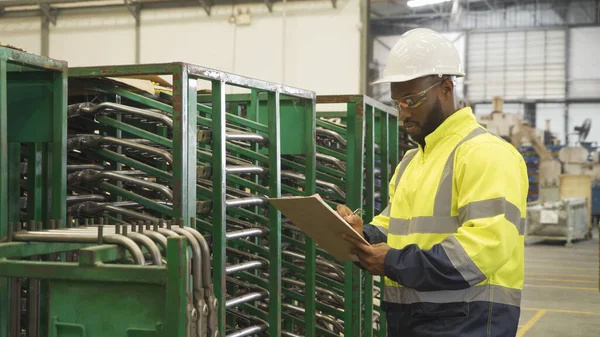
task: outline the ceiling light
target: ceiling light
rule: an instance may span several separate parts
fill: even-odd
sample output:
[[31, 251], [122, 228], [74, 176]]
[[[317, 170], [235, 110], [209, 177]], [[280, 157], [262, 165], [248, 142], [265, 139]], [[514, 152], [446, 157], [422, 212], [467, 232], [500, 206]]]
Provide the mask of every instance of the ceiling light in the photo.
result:
[[410, 7], [417, 7], [436, 4], [452, 1], [450, 0], [410, 0], [412, 1], [408, 1], [407, 4]]

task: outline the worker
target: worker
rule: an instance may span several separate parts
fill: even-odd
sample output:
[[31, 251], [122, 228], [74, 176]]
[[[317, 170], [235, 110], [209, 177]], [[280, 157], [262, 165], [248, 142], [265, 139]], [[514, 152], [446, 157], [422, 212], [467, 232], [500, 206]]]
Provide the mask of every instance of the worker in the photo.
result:
[[419, 147], [405, 153], [389, 184], [389, 205], [365, 226], [361, 218], [344, 205], [338, 205], [337, 212], [371, 244], [345, 236], [361, 267], [374, 275], [384, 276], [384, 291], [381, 307], [386, 312], [388, 337], [515, 337], [517, 330], [524, 277], [524, 226], [528, 185], [527, 169], [522, 156], [516, 149], [478, 124], [470, 107], [457, 108], [456, 78], [463, 75], [459, 54], [453, 43], [435, 31], [419, 28], [406, 32], [390, 51], [383, 78], [375, 83], [390, 83], [391, 95], [405, 129]]

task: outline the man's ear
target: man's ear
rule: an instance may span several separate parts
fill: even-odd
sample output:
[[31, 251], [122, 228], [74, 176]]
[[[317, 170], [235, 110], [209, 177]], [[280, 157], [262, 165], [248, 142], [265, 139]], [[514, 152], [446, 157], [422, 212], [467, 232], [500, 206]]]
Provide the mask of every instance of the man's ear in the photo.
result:
[[454, 95], [454, 84], [452, 80], [450, 79], [446, 79], [441, 85], [441, 92], [444, 100], [450, 100]]

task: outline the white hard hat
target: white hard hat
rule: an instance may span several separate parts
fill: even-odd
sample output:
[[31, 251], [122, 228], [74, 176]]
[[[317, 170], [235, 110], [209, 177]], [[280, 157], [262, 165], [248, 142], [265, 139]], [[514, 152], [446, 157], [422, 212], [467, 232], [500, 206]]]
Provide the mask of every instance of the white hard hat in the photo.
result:
[[422, 28], [417, 28], [409, 31], [402, 35], [400, 39], [390, 51], [384, 72], [384, 76], [373, 84], [400, 82], [406, 82], [421, 77], [431, 75], [445, 75], [464, 76], [458, 51], [452, 42], [439, 33], [430, 29]]

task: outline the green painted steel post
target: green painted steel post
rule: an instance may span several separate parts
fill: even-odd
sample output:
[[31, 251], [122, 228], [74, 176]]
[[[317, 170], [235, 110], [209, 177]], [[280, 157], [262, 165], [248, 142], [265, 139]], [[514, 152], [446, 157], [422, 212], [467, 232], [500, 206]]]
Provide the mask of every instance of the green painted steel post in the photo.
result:
[[[365, 110], [366, 128], [365, 150], [366, 154], [365, 169], [366, 173], [365, 204], [365, 219], [369, 221], [374, 217], [375, 211], [375, 202], [374, 198], [375, 188], [375, 115], [373, 106], [363, 105]], [[364, 332], [361, 336], [372, 337], [373, 297], [373, 276], [369, 273], [365, 271], [365, 283], [364, 290], [365, 294], [364, 315]]]
[[67, 86], [68, 76], [67, 78], [66, 68], [64, 72], [54, 72], [53, 85], [53, 102], [52, 113], [53, 117], [52, 150], [52, 213], [51, 217], [57, 221], [56, 226], [60, 228], [65, 226], [66, 221], [66, 191], [67, 187], [66, 178], [67, 148], [66, 144], [67, 138], [67, 117], [66, 113], [67, 107]]
[[[281, 256], [281, 213], [274, 207], [269, 204], [269, 321], [268, 335], [275, 337], [281, 336], [281, 267], [282, 263]], [[269, 92], [267, 104], [268, 106], [269, 146], [269, 193], [271, 198], [281, 198], [281, 173], [280, 120], [280, 96], [279, 92]]]
[[[397, 116], [389, 115], [388, 131], [388, 145], [389, 161], [391, 170], [387, 172], [387, 176], [384, 175], [382, 170], [382, 179], [387, 179], [387, 183], [385, 185], [385, 195], [384, 193], [383, 184], [381, 194], [383, 198], [389, 199], [389, 182], [393, 175], [399, 162], [398, 154], [399, 146], [399, 120]], [[377, 336], [382, 337], [387, 336], [387, 319], [383, 310], [380, 310], [379, 332]], [[384, 281], [382, 277], [378, 284], [380, 291], [380, 299], [382, 300], [384, 296]], [[383, 136], [383, 129], [382, 134]]]
[[181, 64], [177, 64], [174, 69], [173, 78], [173, 119], [174, 123], [173, 130], [173, 206], [177, 218], [184, 219], [184, 225], [195, 227], [195, 224], [190, 224], [190, 219], [196, 216], [196, 210], [195, 206], [196, 196], [196, 152], [197, 144], [196, 105], [197, 99], [196, 80], [189, 78], [187, 65]]
[[[390, 160], [393, 156], [392, 152], [392, 147], [390, 147], [389, 135], [389, 123], [390, 115], [383, 111], [379, 111], [380, 129], [380, 139], [381, 159], [380, 163], [381, 175], [380, 200], [382, 211], [387, 205], [389, 194], [389, 180], [391, 179], [390, 168], [394, 171], [395, 166]], [[395, 150], [397, 154], [397, 146], [394, 146]]]
[[[364, 138], [365, 122], [363, 115], [362, 103], [359, 105], [355, 103], [347, 103], [347, 162], [350, 163], [346, 173], [347, 177], [346, 182], [347, 204], [351, 209], [362, 208], [363, 174], [364, 163], [363, 160]], [[344, 336], [360, 336], [361, 304], [361, 270], [352, 263], [344, 262], [345, 279], [344, 284], [345, 293], [344, 316]]]
[[[306, 236], [305, 243], [305, 300], [304, 304], [305, 308], [305, 337], [316, 337], [316, 268], [316, 248], [314, 240]], [[315, 101], [307, 101], [305, 105], [305, 156], [306, 160], [305, 165], [305, 174], [306, 180], [305, 195], [311, 195], [316, 193], [316, 108]]]
[[[8, 122], [7, 117], [8, 113], [7, 104], [7, 63], [6, 58], [0, 58], [0, 158], [8, 158], [8, 142], [7, 138]], [[8, 162], [5, 160], [0, 160], [0, 237], [7, 236], [8, 212]], [[9, 337], [10, 329], [9, 325], [10, 309], [10, 278], [0, 278], [0, 337]]]
[[215, 294], [219, 304], [218, 311], [218, 329], [221, 336], [225, 336], [226, 328], [226, 312], [225, 308], [226, 292], [226, 275], [225, 273], [226, 261], [226, 163], [225, 159], [226, 151], [225, 116], [226, 118], [225, 105], [225, 93], [224, 82], [216, 80], [212, 82], [212, 93], [213, 97], [212, 106], [212, 131], [213, 129], [212, 142], [213, 161], [212, 168], [213, 192], [213, 245], [212, 249], [213, 253], [213, 279]]
[[399, 162], [398, 152], [399, 154], [399, 117], [395, 116], [389, 116], [389, 157], [390, 165], [392, 169], [392, 172], [390, 172], [390, 178], [394, 173], [397, 166]]
[[187, 307], [187, 275], [189, 275], [186, 253], [187, 242], [185, 238], [181, 237], [169, 237], [167, 247], [167, 259], [169, 262], [167, 269], [166, 296], [165, 318], [165, 331], [169, 336], [178, 337], [186, 337], [187, 315], [186, 309]]

